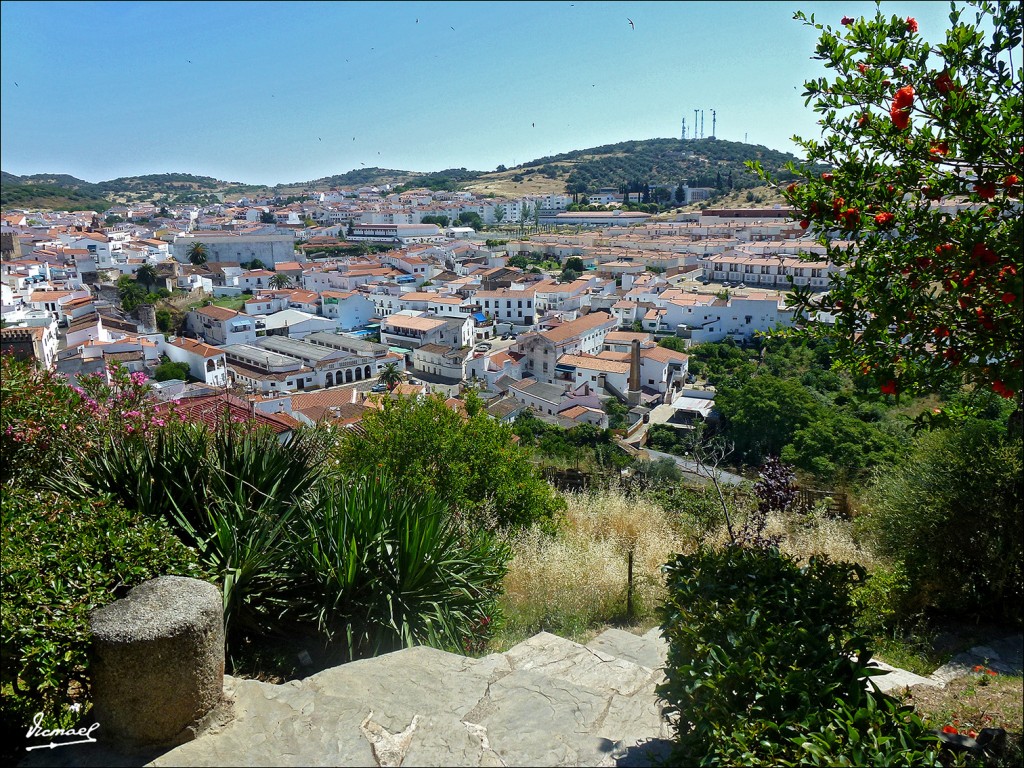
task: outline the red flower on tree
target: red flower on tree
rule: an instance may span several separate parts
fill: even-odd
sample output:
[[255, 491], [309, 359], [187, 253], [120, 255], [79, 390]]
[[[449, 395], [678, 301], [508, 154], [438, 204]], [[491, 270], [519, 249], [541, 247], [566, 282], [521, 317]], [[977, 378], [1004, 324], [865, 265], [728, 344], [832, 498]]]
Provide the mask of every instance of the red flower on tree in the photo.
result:
[[913, 103], [915, 90], [912, 86], [904, 86], [896, 91], [890, 110], [890, 114], [894, 125], [900, 130], [904, 130], [909, 127], [910, 111]]
[[[1013, 398], [1016, 393], [1014, 390], [1008, 387], [1001, 381], [997, 380], [991, 384], [992, 391], [1004, 398], [1009, 399]], [[986, 669], [986, 674], [995, 675], [995, 673]]]
[[896, 217], [891, 212], [881, 212], [874, 217], [874, 220], [877, 225], [881, 227], [888, 227], [892, 225]]
[[869, 65], [862, 62], [857, 64], [857, 68], [861, 74], [865, 74], [870, 68]]
[[998, 255], [984, 243], [976, 243], [972, 250], [972, 255], [973, 259], [984, 264], [989, 265], [997, 263], [999, 259]]
[[855, 20], [853, 17], [844, 16], [841, 20], [841, 24], [845, 26], [849, 26], [853, 24]]
[[880, 386], [880, 390], [882, 394], [891, 395], [897, 394], [898, 389], [896, 381], [890, 379], [884, 383]]
[[987, 200], [992, 199], [995, 195], [995, 184], [991, 182], [978, 182], [973, 186], [974, 191], [982, 198]]
[[917, 21], [912, 17], [907, 17], [906, 22], [907, 27], [908, 31], [914, 33], [918, 32], [919, 27]]
[[954, 89], [954, 84], [952, 79], [947, 72], [943, 72], [935, 79], [934, 84], [939, 93], [946, 94]]

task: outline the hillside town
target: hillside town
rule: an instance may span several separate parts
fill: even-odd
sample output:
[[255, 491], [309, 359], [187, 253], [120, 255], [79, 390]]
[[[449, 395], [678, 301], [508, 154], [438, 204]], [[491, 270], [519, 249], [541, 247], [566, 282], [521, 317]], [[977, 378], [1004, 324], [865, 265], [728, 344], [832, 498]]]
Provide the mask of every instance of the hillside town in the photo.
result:
[[[151, 376], [162, 361], [187, 364], [188, 378], [155, 382], [160, 398], [194, 402], [217, 397], [272, 422], [280, 432], [326, 420], [357, 425], [363, 410], [378, 405], [385, 387], [377, 382], [385, 369], [398, 371], [403, 381], [392, 392], [407, 395], [436, 392], [455, 399], [468, 388], [478, 391], [493, 416], [510, 421], [526, 408], [561, 427], [587, 423], [606, 429], [616, 401], [628, 415], [613, 426], [639, 429], [658, 405], [660, 420], [686, 424], [709, 414], [714, 392], [694, 388], [683, 349], [690, 344], [721, 340], [748, 341], [754, 334], [793, 323], [783, 297], [790, 283], [825, 290], [832, 267], [799, 259], [799, 253], [824, 253], [781, 208], [705, 209], [655, 221], [650, 214], [622, 209], [623, 195], [609, 189], [593, 196], [606, 210], [571, 210], [572, 196], [550, 195], [511, 200], [419, 189], [399, 194], [373, 187], [330, 191], [287, 204], [271, 198], [170, 210], [152, 205], [116, 206], [104, 213], [9, 212], [3, 217], [2, 347], [70, 377], [107, 370], [112, 361]], [[155, 284], [189, 306], [177, 328], [159, 329], [152, 303], [123, 312], [116, 289], [118, 278], [139, 276], [150, 269]], [[669, 335], [682, 340], [671, 349], [656, 343]], [[203, 259], [189, 257], [200, 242]]]

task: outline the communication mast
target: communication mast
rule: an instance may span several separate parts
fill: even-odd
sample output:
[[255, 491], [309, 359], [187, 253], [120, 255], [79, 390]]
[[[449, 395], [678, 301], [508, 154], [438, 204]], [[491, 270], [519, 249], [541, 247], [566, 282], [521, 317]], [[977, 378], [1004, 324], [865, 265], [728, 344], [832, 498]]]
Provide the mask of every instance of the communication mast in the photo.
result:
[[693, 134], [693, 138], [696, 139], [698, 130], [698, 111], [700, 110], [695, 109], [694, 112]]
[[716, 135], [716, 110], [712, 109], [712, 133], [711, 135], [714, 139]]
[[687, 138], [687, 131], [685, 114], [682, 119], [682, 126], [681, 139], [685, 141]]
[[702, 140], [705, 136], [704, 129], [704, 111], [703, 108], [700, 112], [700, 133]]

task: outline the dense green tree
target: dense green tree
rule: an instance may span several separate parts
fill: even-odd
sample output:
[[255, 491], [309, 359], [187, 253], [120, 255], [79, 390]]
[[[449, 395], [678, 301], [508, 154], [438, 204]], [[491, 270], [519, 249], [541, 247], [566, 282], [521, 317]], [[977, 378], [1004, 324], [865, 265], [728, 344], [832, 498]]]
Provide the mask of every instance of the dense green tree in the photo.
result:
[[273, 211], [267, 211], [262, 211], [260, 214], [260, 222], [266, 224], [276, 224], [276, 217]]
[[551, 519], [561, 508], [561, 501], [529, 462], [527, 455], [514, 441], [512, 428], [493, 420], [483, 410], [468, 418], [449, 407], [441, 395], [430, 395], [418, 401], [412, 398], [385, 398], [380, 409], [367, 414], [363, 421], [363, 431], [346, 433], [339, 442], [335, 453], [344, 472], [383, 471], [393, 476], [399, 484], [412, 490], [432, 490], [454, 511], [469, 515], [476, 525], [520, 526]]
[[885, 431], [879, 425], [865, 422], [849, 414], [830, 409], [822, 409], [802, 428], [794, 431], [790, 441], [781, 451], [781, 459], [836, 485], [858, 480], [864, 470], [896, 461], [907, 436]]
[[880, 466], [871, 489], [869, 511], [859, 522], [881, 554], [902, 564], [910, 581], [910, 610], [928, 610], [943, 614], [960, 614], [992, 620], [1020, 621], [1024, 604], [1024, 531], [1021, 510], [1024, 500], [1024, 446], [1019, 435], [1007, 436], [1003, 420], [971, 420], [948, 428], [921, 433], [903, 462]]
[[525, 269], [529, 267], [529, 261], [525, 255], [517, 255], [512, 257], [508, 261], [508, 265], [521, 269]]
[[573, 256], [566, 259], [564, 266], [565, 269], [571, 269], [581, 275], [585, 270], [585, 266], [583, 260], [578, 257]]
[[442, 228], [448, 227], [450, 220], [448, 216], [444, 215], [431, 215], [422, 216], [421, 223], [428, 224], [434, 224]]
[[[834, 324], [811, 323], [798, 332], [831, 339], [842, 364], [871, 378], [884, 394], [931, 392], [948, 383], [970, 383], [1008, 398], [1022, 391], [1024, 318], [1024, 218], [1019, 214], [1024, 165], [1020, 139], [1024, 131], [1024, 73], [1020, 60], [1022, 5], [1004, 1], [973, 3], [969, 12], [953, 3], [948, 30], [920, 30], [914, 18], [886, 17], [879, 8], [873, 18], [844, 18], [839, 27], [819, 23], [799, 12], [794, 16], [820, 33], [815, 55], [833, 73], [805, 84], [805, 97], [821, 117], [822, 139], [798, 140], [807, 162], [790, 167], [804, 182], [786, 187], [785, 198], [797, 208], [801, 226], [818, 235], [829, 260], [841, 268], [825, 296], [800, 288], [793, 291], [793, 305], [806, 317], [825, 310], [835, 318]], [[968, 204], [947, 208], [956, 199]], [[814, 164], [831, 166], [824, 174]]]
[[673, 336], [663, 338], [658, 341], [658, 345], [671, 350], [685, 353], [689, 351], [686, 345], [686, 341], [681, 338]]
[[459, 222], [465, 226], [472, 227], [474, 230], [479, 231], [483, 229], [484, 223], [479, 214], [475, 212], [464, 212], [459, 214]]
[[162, 308], [156, 310], [156, 322], [158, 330], [162, 332], [167, 333], [172, 330], [173, 322], [173, 317], [171, 313], [168, 309]]
[[769, 374], [756, 376], [737, 386], [720, 386], [716, 396], [716, 407], [725, 421], [728, 437], [734, 444], [737, 457], [756, 464], [769, 455], [778, 456], [797, 431], [805, 427], [818, 416], [819, 404], [811, 394], [796, 381], [781, 379]]
[[183, 362], [175, 362], [166, 360], [157, 366], [154, 373], [154, 377], [156, 381], [161, 382], [171, 380], [181, 380], [188, 381], [190, 377], [190, 369], [188, 364]]

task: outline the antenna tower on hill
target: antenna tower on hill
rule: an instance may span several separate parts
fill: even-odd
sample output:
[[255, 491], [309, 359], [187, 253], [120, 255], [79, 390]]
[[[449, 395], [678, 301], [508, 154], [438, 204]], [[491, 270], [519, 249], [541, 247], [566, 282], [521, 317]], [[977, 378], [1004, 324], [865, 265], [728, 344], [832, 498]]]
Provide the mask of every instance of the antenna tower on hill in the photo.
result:
[[711, 133], [712, 138], [716, 138], [716, 110], [712, 109], [712, 135]]
[[685, 114], [682, 119], [682, 124], [681, 139], [685, 141], [687, 138], [687, 130]]

